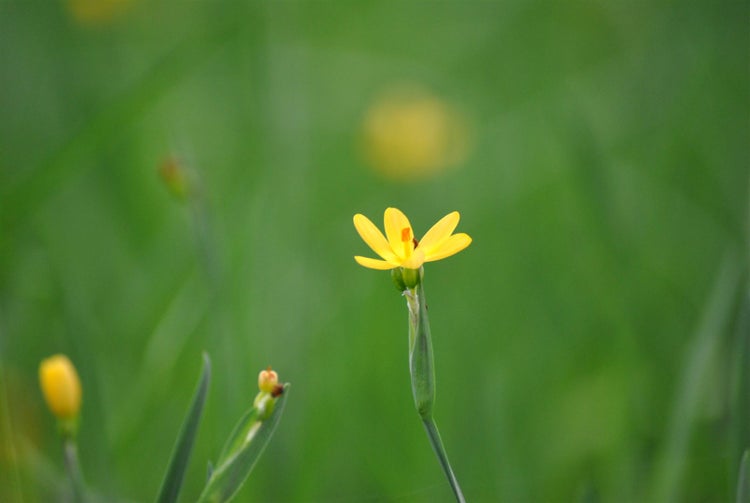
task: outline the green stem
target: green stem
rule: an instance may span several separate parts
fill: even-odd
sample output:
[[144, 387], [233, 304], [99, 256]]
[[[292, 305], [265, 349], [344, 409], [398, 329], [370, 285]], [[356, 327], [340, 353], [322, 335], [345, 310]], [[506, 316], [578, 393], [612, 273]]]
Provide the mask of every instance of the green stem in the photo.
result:
[[73, 490], [73, 501], [80, 503], [86, 502], [85, 487], [78, 457], [76, 441], [72, 438], [68, 438], [64, 440], [64, 459], [67, 472], [72, 484]]
[[423, 423], [427, 432], [432, 447], [437, 456], [444, 473], [448, 479], [458, 503], [465, 503], [465, 500], [457, 480], [453, 472], [436, 425], [433, 419], [423, 419]]
[[409, 361], [412, 390], [416, 408], [424, 425], [433, 449], [450, 484], [458, 503], [465, 503], [465, 499], [449, 462], [436, 425], [432, 417], [432, 413], [435, 396], [435, 382], [434, 359], [428, 315], [423, 283], [423, 273], [420, 269], [416, 286], [411, 287], [404, 291], [409, 313]]

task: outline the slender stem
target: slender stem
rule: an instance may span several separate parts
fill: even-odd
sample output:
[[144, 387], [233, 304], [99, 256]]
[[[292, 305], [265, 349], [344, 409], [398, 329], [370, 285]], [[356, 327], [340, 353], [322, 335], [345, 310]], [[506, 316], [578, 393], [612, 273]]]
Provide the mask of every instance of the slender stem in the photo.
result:
[[417, 285], [409, 288], [403, 292], [406, 299], [409, 313], [409, 359], [412, 389], [415, 405], [428, 435], [431, 445], [448, 480], [458, 503], [465, 503], [464, 497], [449, 462], [436, 425], [432, 417], [432, 413], [435, 396], [435, 382], [434, 359], [428, 313], [422, 278], [422, 271], [419, 270], [420, 279]]
[[430, 442], [444, 472], [449, 481], [458, 503], [465, 503], [465, 500], [457, 480], [453, 472], [443, 445], [436, 425], [433, 418], [423, 419], [423, 423], [427, 432]]
[[84, 503], [86, 500], [85, 491], [85, 487], [81, 470], [78, 458], [77, 447], [75, 440], [71, 438], [64, 439], [64, 457], [66, 469], [69, 477], [72, 483], [73, 491], [74, 501], [78, 503]]

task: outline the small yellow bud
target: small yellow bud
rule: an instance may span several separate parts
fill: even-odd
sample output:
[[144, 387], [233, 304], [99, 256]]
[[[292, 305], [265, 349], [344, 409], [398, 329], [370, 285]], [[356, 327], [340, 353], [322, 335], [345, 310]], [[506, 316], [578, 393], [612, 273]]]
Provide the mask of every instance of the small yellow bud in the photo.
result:
[[66, 355], [58, 354], [43, 360], [40, 365], [39, 372], [40, 384], [46, 403], [53, 414], [60, 420], [71, 420], [77, 418], [81, 404], [81, 387], [79, 378], [75, 368]]
[[272, 370], [270, 366], [265, 370], [264, 370], [259, 373], [258, 382], [259, 389], [263, 392], [272, 393], [278, 384], [278, 376], [276, 372]]

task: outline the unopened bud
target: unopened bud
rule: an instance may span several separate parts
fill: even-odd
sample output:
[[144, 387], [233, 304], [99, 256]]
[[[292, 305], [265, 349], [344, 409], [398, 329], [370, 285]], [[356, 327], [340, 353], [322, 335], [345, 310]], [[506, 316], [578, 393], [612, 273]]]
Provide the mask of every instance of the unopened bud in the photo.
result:
[[167, 189], [176, 197], [181, 200], [186, 199], [190, 192], [190, 184], [188, 175], [180, 160], [174, 157], [167, 157], [159, 166], [159, 173]]
[[46, 359], [41, 362], [39, 372], [40, 384], [46, 403], [53, 414], [61, 421], [69, 421], [77, 418], [81, 404], [81, 387], [78, 375], [75, 368], [69, 359], [65, 355], [59, 354]]
[[260, 372], [258, 378], [258, 383], [259, 389], [263, 392], [269, 393], [273, 393], [278, 384], [278, 376], [276, 372], [272, 370], [270, 366], [267, 369]]

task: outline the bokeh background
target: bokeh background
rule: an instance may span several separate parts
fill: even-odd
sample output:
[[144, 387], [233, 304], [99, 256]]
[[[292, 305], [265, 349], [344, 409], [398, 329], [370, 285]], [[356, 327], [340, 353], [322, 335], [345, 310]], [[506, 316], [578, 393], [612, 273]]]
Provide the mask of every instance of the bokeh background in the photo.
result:
[[734, 496], [741, 452], [750, 445], [750, 319], [747, 236], [750, 153], [750, 3], [739, 0], [692, 2], [501, 1], [493, 2], [293, 2], [84, 0], [54, 1], [2, 0], [0, 12], [0, 500], [6, 502], [63, 501], [67, 492], [58, 437], [37, 385], [38, 364], [45, 356], [63, 351], [76, 363], [85, 388], [79, 449], [87, 482], [103, 501], [153, 501], [207, 350], [215, 373], [181, 501], [194, 501], [203, 486], [206, 466], [257, 392], [257, 371], [271, 364], [292, 385], [283, 419], [237, 501], [276, 502], [447, 502], [453, 499], [413, 408], [408, 376], [406, 307], [386, 273], [360, 268], [351, 256], [372, 255], [353, 229], [352, 215], [360, 211], [380, 225], [384, 208], [394, 205], [408, 214], [419, 236], [448, 211], [461, 211], [460, 229], [475, 239], [465, 252], [425, 268], [438, 378], [436, 417], [452, 463], [469, 502], [730, 501]]

